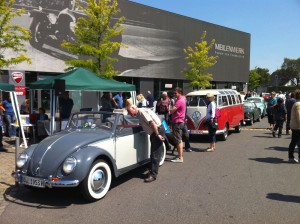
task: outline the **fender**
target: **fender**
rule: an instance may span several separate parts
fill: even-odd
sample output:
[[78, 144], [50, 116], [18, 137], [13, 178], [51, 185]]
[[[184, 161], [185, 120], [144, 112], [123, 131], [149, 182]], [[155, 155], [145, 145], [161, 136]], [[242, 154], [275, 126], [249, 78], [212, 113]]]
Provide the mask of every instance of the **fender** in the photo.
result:
[[[100, 148], [94, 147], [92, 147], [88, 146], [90, 147], [85, 147], [77, 151], [70, 155], [76, 158], [78, 162], [74, 172], [67, 176], [62, 177], [65, 180], [69, 180], [76, 179], [80, 181], [80, 182], [87, 176], [91, 166], [94, 161], [99, 157], [103, 156], [109, 159], [110, 160], [106, 162], [109, 162], [112, 166], [112, 171], [116, 177], [120, 175], [120, 173], [117, 168], [114, 158], [105, 150]], [[63, 169], [58, 169], [61, 170]]]

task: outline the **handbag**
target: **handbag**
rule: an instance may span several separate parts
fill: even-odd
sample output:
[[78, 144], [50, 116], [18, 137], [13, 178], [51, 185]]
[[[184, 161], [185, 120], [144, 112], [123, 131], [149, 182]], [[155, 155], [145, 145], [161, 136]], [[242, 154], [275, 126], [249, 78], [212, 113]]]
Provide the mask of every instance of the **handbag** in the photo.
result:
[[217, 129], [218, 129], [218, 123], [214, 121], [215, 122], [212, 122], [211, 126], [212, 124], [212, 128]]

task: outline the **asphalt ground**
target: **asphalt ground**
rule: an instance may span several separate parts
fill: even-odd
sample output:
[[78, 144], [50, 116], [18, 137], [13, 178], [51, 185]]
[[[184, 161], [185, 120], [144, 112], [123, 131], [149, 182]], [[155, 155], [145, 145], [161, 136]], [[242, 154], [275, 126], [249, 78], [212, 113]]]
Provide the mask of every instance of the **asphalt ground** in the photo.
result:
[[[217, 151], [210, 153], [204, 151], [208, 144], [205, 138], [200, 140], [194, 138], [191, 144], [194, 152], [184, 154], [184, 164], [175, 164], [168, 161], [174, 157], [169, 153], [165, 164], [160, 168], [158, 178], [154, 183], [144, 184], [142, 174], [146, 172], [146, 167], [137, 168], [115, 180], [110, 190], [105, 198], [95, 203], [86, 203], [76, 190], [63, 189], [45, 190], [33, 192], [22, 187], [13, 187], [13, 178], [9, 181], [3, 180], [1, 171], [1, 184], [7, 188], [2, 195], [1, 204], [4, 208], [0, 217], [0, 224], [47, 223], [168, 223], [285, 223], [299, 223], [300, 217], [300, 211], [299, 164], [292, 164], [287, 162], [287, 147], [290, 141], [290, 136], [284, 135], [280, 138], [273, 138], [270, 131], [266, 129], [268, 125], [266, 119], [251, 126], [244, 126], [240, 134], [231, 133], [227, 141], [217, 143]], [[1, 151], [0, 157], [10, 156], [14, 157], [13, 153], [3, 154]], [[0, 168], [5, 167], [1, 159]]]

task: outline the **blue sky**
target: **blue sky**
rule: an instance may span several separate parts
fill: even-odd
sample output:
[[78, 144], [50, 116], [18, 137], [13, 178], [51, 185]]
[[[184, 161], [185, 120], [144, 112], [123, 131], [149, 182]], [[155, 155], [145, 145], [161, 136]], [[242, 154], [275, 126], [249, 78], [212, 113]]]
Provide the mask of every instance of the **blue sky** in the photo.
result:
[[245, 32], [250, 33], [251, 37], [250, 69], [257, 67], [265, 68], [269, 69], [271, 73], [280, 68], [285, 57], [295, 59], [300, 58], [300, 0], [132, 0], [132, 1], [157, 8], [216, 24]]

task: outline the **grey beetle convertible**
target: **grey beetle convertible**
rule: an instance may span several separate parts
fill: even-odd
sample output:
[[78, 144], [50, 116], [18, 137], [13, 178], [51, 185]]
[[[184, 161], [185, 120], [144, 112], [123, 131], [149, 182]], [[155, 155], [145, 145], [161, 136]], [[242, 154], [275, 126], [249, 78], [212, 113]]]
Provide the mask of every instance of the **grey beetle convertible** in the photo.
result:
[[[122, 113], [92, 112], [81, 112], [72, 114], [65, 130], [48, 137], [39, 143], [31, 146], [18, 156], [17, 163], [16, 181], [31, 188], [60, 187], [79, 187], [84, 197], [90, 201], [98, 200], [104, 197], [109, 190], [113, 176], [116, 177], [124, 173], [150, 161], [150, 142], [149, 137], [138, 124], [138, 120]], [[164, 151], [161, 157], [160, 166], [164, 162], [166, 151], [164, 145]]]

